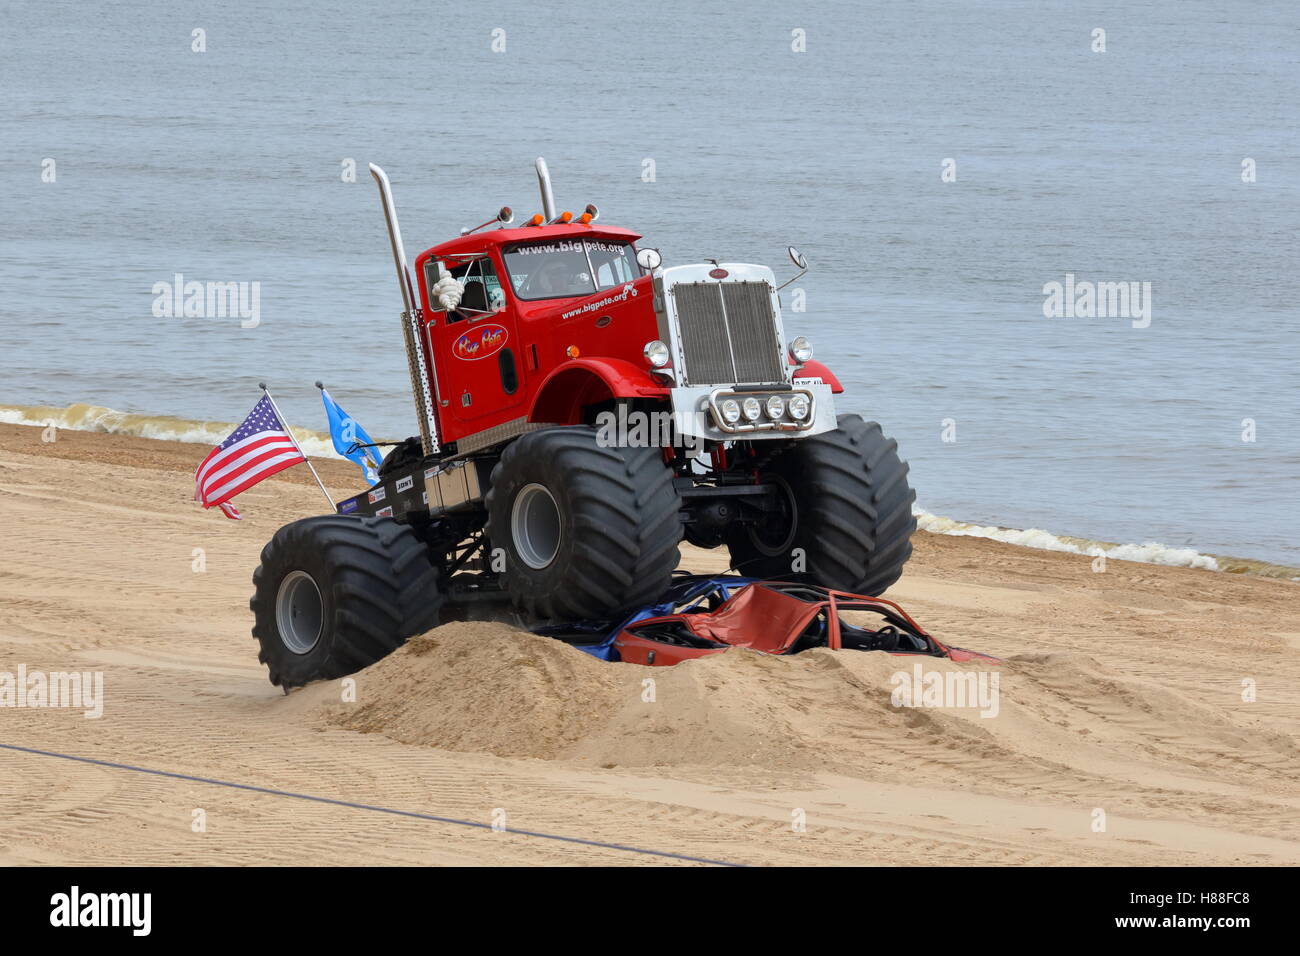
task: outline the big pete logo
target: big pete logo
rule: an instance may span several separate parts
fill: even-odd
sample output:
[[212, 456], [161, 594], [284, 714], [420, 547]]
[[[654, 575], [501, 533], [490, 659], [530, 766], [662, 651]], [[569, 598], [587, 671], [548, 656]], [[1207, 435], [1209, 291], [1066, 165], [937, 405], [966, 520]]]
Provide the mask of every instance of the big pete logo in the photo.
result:
[[56, 927], [130, 927], [134, 936], [148, 936], [151, 931], [151, 893], [82, 893], [77, 885], [73, 885], [68, 893], [56, 893], [51, 898], [50, 925]]
[[457, 339], [453, 347], [453, 354], [460, 359], [475, 360], [487, 358], [499, 351], [508, 339], [508, 332], [505, 327], [495, 324], [489, 324], [465, 333]]

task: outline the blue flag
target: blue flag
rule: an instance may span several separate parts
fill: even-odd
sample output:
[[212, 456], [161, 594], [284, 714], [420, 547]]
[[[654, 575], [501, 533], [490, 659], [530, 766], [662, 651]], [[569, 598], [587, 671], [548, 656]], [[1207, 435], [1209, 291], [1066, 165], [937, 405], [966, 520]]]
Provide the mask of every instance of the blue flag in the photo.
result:
[[353, 419], [332, 399], [327, 390], [322, 387], [321, 392], [324, 405], [328, 418], [333, 445], [338, 453], [362, 468], [366, 479], [372, 485], [378, 483], [379, 478], [377, 470], [381, 460], [378, 448], [355, 448], [357, 444], [373, 445], [373, 440], [363, 428]]

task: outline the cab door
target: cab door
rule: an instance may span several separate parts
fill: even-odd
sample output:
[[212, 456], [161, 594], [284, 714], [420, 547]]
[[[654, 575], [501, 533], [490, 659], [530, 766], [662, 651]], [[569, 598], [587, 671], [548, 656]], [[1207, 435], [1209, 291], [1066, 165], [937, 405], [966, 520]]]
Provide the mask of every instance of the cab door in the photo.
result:
[[[444, 261], [440, 265], [464, 284], [465, 293], [457, 310], [434, 312], [427, 327], [433, 351], [444, 373], [439, 379], [444, 418], [450, 418], [455, 429], [448, 429], [448, 439], [465, 435], [514, 420], [527, 412], [522, 407], [525, 391], [516, 320], [497, 266], [489, 255], [469, 259]], [[438, 262], [431, 258], [426, 264], [426, 288], [431, 288], [439, 278]], [[431, 309], [437, 307], [436, 301], [429, 301]]]

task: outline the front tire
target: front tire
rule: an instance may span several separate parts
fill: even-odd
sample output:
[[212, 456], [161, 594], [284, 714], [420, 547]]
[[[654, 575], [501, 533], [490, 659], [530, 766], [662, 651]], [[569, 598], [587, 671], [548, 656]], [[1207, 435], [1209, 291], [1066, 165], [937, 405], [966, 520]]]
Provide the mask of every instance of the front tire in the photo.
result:
[[426, 548], [411, 528], [386, 518], [327, 515], [298, 520], [279, 529], [264, 549], [253, 577], [255, 592], [249, 604], [255, 616], [253, 634], [261, 646], [259, 660], [268, 666], [270, 681], [287, 689], [313, 681], [333, 679], [356, 672], [386, 656], [408, 639], [437, 625], [442, 598], [437, 589], [437, 573]]
[[[765, 468], [761, 478], [778, 486], [778, 510], [766, 526], [736, 526], [727, 538], [733, 567], [746, 576], [807, 581], [834, 589], [873, 596], [880, 595], [898, 579], [912, 552], [911, 536], [917, 525], [911, 509], [916, 496], [907, 479], [909, 465], [898, 456], [896, 441], [885, 437], [878, 423], [864, 421], [858, 415], [840, 415], [837, 430], [794, 441]], [[807, 570], [796, 571], [802, 559]]]
[[508, 445], [493, 471], [486, 503], [491, 546], [505, 550], [504, 585], [517, 607], [535, 618], [600, 619], [659, 598], [668, 585], [679, 560], [678, 544], [681, 538], [680, 499], [659, 448], [604, 447], [598, 443], [596, 430], [586, 426], [565, 426], [529, 432]]

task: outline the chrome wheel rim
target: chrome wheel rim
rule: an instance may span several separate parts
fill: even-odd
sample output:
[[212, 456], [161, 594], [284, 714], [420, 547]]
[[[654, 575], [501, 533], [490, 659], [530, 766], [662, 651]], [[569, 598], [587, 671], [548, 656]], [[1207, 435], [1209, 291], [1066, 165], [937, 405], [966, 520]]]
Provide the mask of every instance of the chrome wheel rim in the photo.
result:
[[277, 626], [281, 640], [288, 649], [295, 654], [302, 655], [309, 653], [319, 642], [323, 624], [324, 610], [320, 592], [313, 578], [304, 571], [294, 570], [284, 577], [278, 591], [276, 605]]
[[562, 536], [562, 528], [560, 510], [553, 496], [546, 487], [538, 483], [532, 483], [522, 488], [516, 496], [512, 507], [511, 530], [514, 547], [519, 557], [528, 567], [540, 570], [550, 565], [558, 553]]

